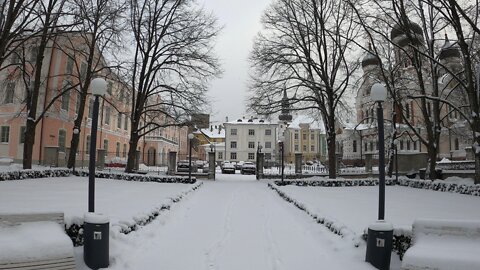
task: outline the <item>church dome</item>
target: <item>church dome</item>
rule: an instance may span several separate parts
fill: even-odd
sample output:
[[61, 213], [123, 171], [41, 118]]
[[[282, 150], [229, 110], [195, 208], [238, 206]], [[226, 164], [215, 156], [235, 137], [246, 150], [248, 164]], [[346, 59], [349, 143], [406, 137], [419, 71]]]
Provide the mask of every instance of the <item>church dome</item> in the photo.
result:
[[448, 58], [460, 58], [460, 53], [459, 49], [458, 44], [449, 40], [447, 35], [445, 33], [445, 42], [440, 51], [439, 59], [442, 60], [444, 60]]
[[410, 43], [409, 39], [406, 33], [405, 29], [411, 33], [413, 37], [413, 44], [422, 44], [423, 42], [423, 31], [419, 24], [413, 22], [409, 22], [409, 24], [405, 27], [403, 27], [399, 24], [395, 24], [391, 31], [390, 36], [391, 40], [397, 44], [398, 45], [402, 47]]
[[377, 56], [372, 53], [371, 52], [371, 47], [369, 43], [369, 50], [364, 57], [361, 63], [363, 68], [367, 67], [368, 66], [376, 66], [380, 65], [380, 60]]

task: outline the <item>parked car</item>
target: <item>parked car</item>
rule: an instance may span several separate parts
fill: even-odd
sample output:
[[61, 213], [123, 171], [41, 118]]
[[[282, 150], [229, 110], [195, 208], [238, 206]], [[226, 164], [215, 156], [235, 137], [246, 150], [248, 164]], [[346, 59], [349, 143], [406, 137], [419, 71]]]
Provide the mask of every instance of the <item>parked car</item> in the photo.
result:
[[254, 163], [252, 162], [244, 162], [242, 167], [241, 170], [241, 174], [255, 174], [256, 172], [256, 167]]
[[235, 169], [237, 170], [241, 170], [242, 167], [244, 163], [244, 161], [238, 161], [235, 165]]
[[[181, 161], [177, 162], [177, 172], [189, 172], [189, 160], [179, 160]], [[197, 172], [197, 167], [195, 163], [195, 162], [192, 161], [192, 172]]]
[[225, 174], [229, 173], [231, 174], [235, 174], [235, 166], [231, 163], [227, 161], [225, 161], [222, 165], [221, 170], [222, 168], [222, 173]]

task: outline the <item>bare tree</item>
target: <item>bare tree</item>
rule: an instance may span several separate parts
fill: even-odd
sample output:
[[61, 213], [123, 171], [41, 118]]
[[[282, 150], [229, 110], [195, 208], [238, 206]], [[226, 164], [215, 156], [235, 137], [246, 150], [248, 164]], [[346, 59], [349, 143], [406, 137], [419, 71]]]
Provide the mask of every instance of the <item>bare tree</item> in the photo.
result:
[[11, 56], [14, 51], [22, 46], [31, 36], [30, 28], [28, 27], [31, 23], [36, 18], [34, 12], [38, 4], [39, 0], [29, 0], [9, 1], [5, 0], [0, 2], [0, 66], [2, 69], [7, 66], [3, 64], [7, 58]]
[[285, 88], [289, 95], [289, 100], [293, 110], [304, 110], [313, 109], [320, 111], [327, 135], [329, 178], [336, 178], [336, 164], [335, 147], [337, 114], [345, 94], [351, 87], [351, 81], [358, 67], [357, 57], [351, 57], [353, 41], [359, 34], [358, 28], [351, 19], [353, 18], [353, 11], [345, 1], [295, 0], [276, 0], [270, 7], [264, 15], [262, 20], [265, 30], [257, 36], [251, 56], [253, 71], [252, 95], [248, 106], [259, 114], [272, 114], [281, 111], [281, 99]]
[[[219, 29], [216, 25], [216, 18], [197, 6], [195, 1], [187, 0], [158, 1], [150, 0], [130, 0], [130, 23], [133, 36], [133, 57], [131, 71], [128, 75], [132, 89], [131, 102], [131, 125], [130, 144], [126, 172], [132, 172], [134, 168], [135, 155], [140, 138], [161, 127], [174, 124], [179, 125], [186, 123], [190, 114], [200, 111], [207, 102], [206, 98], [207, 84], [209, 80], [220, 73], [218, 61], [212, 53], [212, 42], [218, 33]], [[171, 119], [168, 121], [161, 121], [161, 119]]]
[[74, 11], [75, 25], [73, 33], [68, 33], [63, 36], [66, 40], [60, 49], [68, 56], [72, 69], [67, 71], [65, 75], [73, 79], [67, 86], [66, 90], [77, 94], [77, 98], [80, 99], [76, 118], [74, 122], [72, 139], [70, 145], [70, 149], [67, 166], [69, 168], [74, 167], [79, 144], [79, 140], [81, 132], [82, 123], [84, 119], [86, 101], [91, 80], [97, 76], [107, 76], [111, 79], [115, 78], [114, 74], [110, 74], [112, 70], [118, 69], [116, 65], [112, 64], [114, 59], [108, 59], [110, 63], [104, 58], [110, 55], [113, 55], [115, 51], [122, 51], [120, 46], [121, 34], [124, 29], [124, 23], [122, 19], [126, 10], [126, 3], [119, 1], [97, 0], [99, 1], [85, 0], [71, 1], [70, 5]]
[[[25, 132], [25, 138], [23, 154], [23, 169], [31, 169], [32, 163], [32, 155], [35, 138], [35, 130], [37, 125], [43, 118], [45, 112], [37, 114], [38, 109], [39, 97], [45, 74], [43, 69], [44, 61], [44, 55], [48, 48], [52, 47], [58, 30], [63, 28], [59, 23], [64, 14], [65, 0], [50, 0], [39, 2], [37, 7], [32, 12], [35, 17], [28, 26], [32, 33], [32, 39], [34, 39], [37, 45], [33, 50], [35, 51], [34, 65], [27, 65], [25, 55], [22, 58], [22, 78], [25, 84], [26, 91], [25, 106], [27, 120]], [[57, 100], [54, 97], [53, 101]]]

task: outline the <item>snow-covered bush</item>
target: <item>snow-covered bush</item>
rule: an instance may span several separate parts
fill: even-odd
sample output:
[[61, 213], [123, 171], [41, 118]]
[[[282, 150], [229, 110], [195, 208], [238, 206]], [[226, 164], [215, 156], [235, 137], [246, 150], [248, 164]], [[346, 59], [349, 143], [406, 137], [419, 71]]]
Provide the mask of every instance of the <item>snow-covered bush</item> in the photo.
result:
[[448, 192], [463, 194], [475, 196], [480, 196], [480, 185], [475, 185], [459, 184], [438, 180], [433, 181], [429, 180], [420, 180], [412, 179], [400, 178], [397, 185], [403, 186], [422, 189], [428, 189], [437, 191]]
[[[354, 186], [374, 186], [378, 185], [378, 179], [338, 179], [332, 180], [328, 179], [322, 180], [307, 180], [309, 181], [299, 180], [275, 181], [274, 183], [279, 186], [293, 185], [298, 186], [310, 186], [333, 187], [338, 187], [347, 186], [345, 187]], [[395, 185], [395, 179], [386, 179], [385, 181], [386, 185]]]
[[24, 170], [8, 171], [4, 171], [0, 172], [0, 181], [16, 180], [29, 179], [44, 178], [59, 177], [63, 177], [71, 175], [71, 170], [67, 169], [47, 169], [43, 170]]
[[[94, 176], [97, 178], [104, 178], [108, 179], [129, 181], [146, 182], [170, 183], [175, 183], [194, 184], [196, 181], [196, 179], [192, 177], [190, 181], [188, 177], [170, 176], [161, 176], [138, 174], [131, 174], [115, 172], [100, 172], [96, 171]], [[80, 170], [74, 172], [75, 175], [84, 177], [89, 175], [88, 171]]]

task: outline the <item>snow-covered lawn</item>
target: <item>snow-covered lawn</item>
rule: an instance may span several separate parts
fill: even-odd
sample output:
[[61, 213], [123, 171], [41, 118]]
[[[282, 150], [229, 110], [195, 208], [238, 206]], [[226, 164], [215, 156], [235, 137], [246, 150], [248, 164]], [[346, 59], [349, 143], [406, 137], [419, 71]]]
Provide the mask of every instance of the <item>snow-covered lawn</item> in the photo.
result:
[[[292, 186], [277, 187], [282, 191], [286, 193], [289, 197], [304, 205], [309, 212], [334, 222], [337, 227], [345, 226], [349, 230], [357, 237], [361, 236], [366, 228], [378, 218], [378, 186], [366, 187], [302, 187]], [[409, 230], [415, 218], [449, 219], [462, 220], [480, 220], [480, 197], [451, 193], [397, 186], [386, 186], [386, 192], [385, 219], [393, 224], [395, 228], [404, 228]]]
[[[46, 179], [44, 178], [38, 179], [0, 182], [0, 213], [23, 213], [53, 211], [65, 212], [66, 225], [77, 224], [83, 224], [83, 216], [88, 210], [88, 178], [72, 176]], [[110, 217], [110, 224], [118, 230], [126, 225], [131, 226], [139, 219], [144, 219], [154, 211], [165, 205], [172, 205], [171, 200], [191, 190], [193, 185], [185, 184], [154, 183], [148, 182], [133, 182], [116, 180], [96, 179], [95, 192], [95, 212], [102, 213]]]

